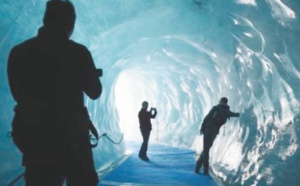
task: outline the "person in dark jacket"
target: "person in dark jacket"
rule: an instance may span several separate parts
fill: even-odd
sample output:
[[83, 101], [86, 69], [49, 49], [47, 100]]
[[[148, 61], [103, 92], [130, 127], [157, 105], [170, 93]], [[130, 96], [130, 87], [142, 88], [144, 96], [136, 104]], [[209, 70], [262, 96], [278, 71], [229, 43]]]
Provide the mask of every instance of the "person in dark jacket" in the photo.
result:
[[44, 16], [43, 25], [39, 30], [37, 36], [27, 40], [13, 48], [10, 52], [7, 71], [10, 88], [13, 97], [17, 104], [15, 107], [15, 115], [12, 124], [12, 139], [23, 155], [23, 166], [25, 166], [25, 182], [26, 186], [52, 186], [63, 185], [64, 179], [68, 185], [75, 185], [96, 186], [99, 181], [94, 165], [89, 134], [89, 126], [90, 122], [87, 110], [84, 106], [84, 92], [90, 99], [98, 99], [102, 92], [102, 86], [99, 77], [99, 72], [96, 68], [89, 50], [84, 46], [69, 39], [73, 31], [76, 17], [74, 6], [68, 0], [49, 0], [46, 5], [46, 10]]
[[218, 105], [214, 106], [206, 116], [203, 121], [200, 131], [200, 134], [204, 134], [203, 146], [203, 150], [199, 158], [196, 163], [195, 169], [195, 173], [199, 173], [200, 169], [203, 163], [204, 171], [204, 175], [208, 175], [209, 163], [209, 151], [212, 146], [221, 126], [226, 123], [226, 120], [231, 117], [239, 117], [239, 115], [241, 114], [230, 111], [230, 108], [227, 103], [228, 103], [228, 99], [226, 97], [222, 97], [220, 100]]
[[145, 101], [142, 103], [142, 107], [138, 114], [139, 121], [140, 125], [140, 129], [143, 137], [143, 142], [140, 149], [139, 154], [139, 156], [142, 160], [149, 161], [149, 159], [147, 156], [148, 143], [150, 135], [150, 133], [152, 129], [152, 125], [150, 120], [151, 118], [155, 118], [157, 114], [157, 112], [156, 108], [151, 108], [150, 111], [147, 111], [148, 106], [148, 102], [146, 101]]

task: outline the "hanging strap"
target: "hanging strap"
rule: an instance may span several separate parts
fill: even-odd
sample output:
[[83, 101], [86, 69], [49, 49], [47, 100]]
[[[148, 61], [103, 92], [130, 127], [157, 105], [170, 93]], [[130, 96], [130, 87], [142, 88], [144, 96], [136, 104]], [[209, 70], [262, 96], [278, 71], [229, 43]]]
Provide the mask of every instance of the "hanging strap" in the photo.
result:
[[93, 141], [97, 141], [95, 143], [91, 143], [91, 147], [93, 148], [97, 147], [98, 143], [99, 137], [98, 133], [95, 127], [91, 121], [91, 119], [88, 123], [89, 125], [89, 129], [92, 134], [94, 137], [95, 138], [91, 137], [89, 138], [92, 139]]
[[98, 145], [99, 136], [97, 130], [90, 119], [89, 116], [87, 107], [84, 107], [84, 111], [87, 118], [88, 116], [88, 126], [90, 131], [92, 135], [90, 137], [91, 141], [92, 140], [97, 142], [91, 143], [91, 147], [94, 148]]

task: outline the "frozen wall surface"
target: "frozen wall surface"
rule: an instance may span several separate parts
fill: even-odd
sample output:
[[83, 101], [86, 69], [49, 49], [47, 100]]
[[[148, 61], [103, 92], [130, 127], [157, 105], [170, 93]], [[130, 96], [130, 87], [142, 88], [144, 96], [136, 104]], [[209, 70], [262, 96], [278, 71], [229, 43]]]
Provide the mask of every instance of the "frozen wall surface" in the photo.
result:
[[[93, 0], [85, 1], [73, 0], [77, 13], [76, 27], [72, 39], [87, 46], [92, 53], [97, 67], [104, 69], [104, 75], [101, 79], [104, 87], [103, 95], [97, 101], [85, 100], [92, 118], [100, 133], [106, 132], [109, 137], [115, 141], [119, 141], [124, 133], [125, 139], [141, 141], [138, 125], [137, 114], [143, 100], [148, 100], [151, 106], [157, 107], [159, 113], [153, 124], [152, 141], [172, 146], [194, 149], [199, 153], [202, 148], [202, 139], [199, 135], [199, 129], [203, 118], [222, 96], [228, 96], [231, 110], [242, 113], [240, 117], [231, 119], [221, 130], [211, 150], [211, 169], [228, 185], [299, 185], [300, 159], [299, 145], [300, 119], [299, 110], [300, 88], [300, 65], [298, 57], [300, 37], [300, 0], [153, 0], [149, 1], [133, 0]], [[43, 13], [45, 9], [45, 0], [0, 0], [0, 7], [0, 129], [0, 186], [7, 182], [11, 175], [22, 172], [20, 165], [21, 155], [6, 135], [11, 129], [10, 125], [13, 115], [13, 101], [9, 91], [6, 72], [9, 50], [15, 45], [28, 38], [36, 35], [38, 29], [42, 24]], [[118, 145], [103, 137], [94, 153], [99, 169], [106, 166], [124, 153], [126, 145], [123, 141]]]

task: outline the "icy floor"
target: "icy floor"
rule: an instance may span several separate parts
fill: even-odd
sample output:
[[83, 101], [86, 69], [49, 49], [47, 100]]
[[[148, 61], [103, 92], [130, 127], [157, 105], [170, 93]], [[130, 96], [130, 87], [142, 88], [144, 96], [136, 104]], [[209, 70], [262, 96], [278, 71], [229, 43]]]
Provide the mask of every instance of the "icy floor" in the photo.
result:
[[102, 186], [110, 186], [114, 185], [123, 186], [144, 186], [161, 185], [165, 186], [174, 185], [191, 186], [195, 185], [208, 186], [217, 186], [216, 182], [215, 182], [211, 176], [204, 176], [201, 169], [200, 174], [196, 174], [193, 172], [195, 163], [195, 153], [190, 150], [175, 148], [154, 144], [150, 144], [148, 148], [148, 156], [150, 160], [148, 162], [140, 160], [138, 157], [138, 153], [140, 144], [133, 142], [126, 142], [127, 149], [131, 152], [125, 160], [123, 159], [119, 166], [118, 166], [102, 178], [99, 185]]
[[[196, 159], [195, 152], [187, 149], [176, 148], [155, 144], [149, 144], [148, 151], [148, 156], [151, 161], [143, 161], [138, 158], [138, 152], [141, 144], [137, 142], [126, 142], [127, 152], [123, 157], [113, 163], [110, 167], [98, 172], [101, 182], [100, 180], [99, 186], [172, 186], [211, 186], [224, 185], [212, 174], [209, 176], [204, 176], [201, 169], [199, 174], [194, 174], [194, 168]], [[24, 186], [24, 181], [22, 176], [16, 183], [12, 184], [14, 186]]]

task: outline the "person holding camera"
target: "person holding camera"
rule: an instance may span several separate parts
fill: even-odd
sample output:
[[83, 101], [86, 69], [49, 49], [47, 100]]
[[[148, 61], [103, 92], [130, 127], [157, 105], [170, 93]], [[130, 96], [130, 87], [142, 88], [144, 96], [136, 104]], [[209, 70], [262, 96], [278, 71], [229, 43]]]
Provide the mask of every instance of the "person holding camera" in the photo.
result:
[[75, 9], [72, 3], [67, 0], [48, 0], [42, 26], [38, 31], [37, 36], [29, 39], [16, 46], [11, 50], [8, 61], [8, 78], [11, 92], [13, 97], [16, 102], [14, 118], [12, 124], [12, 138], [14, 142], [23, 155], [23, 160], [22, 165], [25, 166], [25, 186], [56, 186], [63, 185], [65, 179], [67, 185], [77, 185], [94, 186], [98, 185], [99, 180], [94, 165], [89, 133], [91, 129], [90, 121], [88, 112], [84, 104], [84, 94], [94, 100], [100, 97], [102, 90], [102, 85], [99, 78], [102, 74], [101, 68], [97, 70], [89, 50], [83, 45], [71, 40], [70, 37], [73, 31], [76, 18]]
[[157, 109], [155, 108], [151, 108], [150, 111], [147, 111], [148, 106], [148, 102], [147, 101], [143, 101], [141, 110], [139, 111], [138, 115], [140, 126], [141, 133], [143, 138], [143, 142], [140, 149], [139, 153], [139, 157], [143, 160], [145, 161], [149, 161], [149, 159], [147, 156], [148, 143], [150, 135], [150, 133], [152, 129], [152, 125], [150, 120], [151, 118], [155, 118], [157, 114]]

